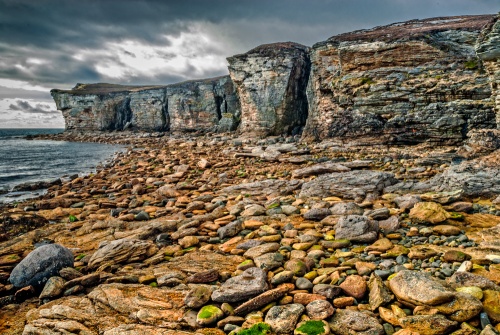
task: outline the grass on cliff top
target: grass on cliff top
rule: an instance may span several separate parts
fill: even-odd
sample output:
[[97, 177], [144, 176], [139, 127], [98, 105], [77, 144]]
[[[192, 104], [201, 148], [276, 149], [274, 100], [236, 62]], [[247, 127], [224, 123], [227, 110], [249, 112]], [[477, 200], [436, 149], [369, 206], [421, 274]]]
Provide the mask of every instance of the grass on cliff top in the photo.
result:
[[51, 91], [68, 93], [77, 95], [90, 94], [103, 94], [125, 92], [134, 91], [138, 91], [150, 89], [162, 88], [166, 86], [131, 86], [114, 84], [100, 83], [94, 84], [78, 84], [70, 90], [61, 90], [55, 89]]
[[188, 80], [183, 82], [165, 85], [152, 85], [144, 86], [124, 85], [104, 83], [86, 84], [79, 83], [70, 90], [53, 89], [51, 92], [69, 93], [75, 95], [81, 95], [92, 94], [101, 95], [113, 93], [130, 92], [135, 92], [153, 89], [160, 89], [169, 87], [173, 88], [178, 87], [192, 87], [201, 84], [211, 84], [219, 81], [221, 85], [225, 85], [223, 80], [225, 77], [229, 78], [229, 75], [203, 79]]

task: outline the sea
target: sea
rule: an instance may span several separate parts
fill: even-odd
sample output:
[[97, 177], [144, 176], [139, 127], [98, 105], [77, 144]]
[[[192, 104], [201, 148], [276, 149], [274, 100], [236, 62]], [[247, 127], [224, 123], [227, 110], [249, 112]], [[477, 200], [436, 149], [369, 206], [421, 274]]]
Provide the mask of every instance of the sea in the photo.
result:
[[61, 177], [68, 177], [76, 174], [83, 175], [94, 172], [97, 166], [111, 160], [116, 153], [125, 150], [123, 146], [94, 143], [84, 143], [44, 140], [30, 140], [25, 137], [29, 135], [62, 133], [64, 129], [0, 129], [0, 204], [11, 203], [30, 198], [36, 197], [44, 194], [46, 190], [25, 191], [13, 192], [12, 189], [15, 185], [43, 181], [52, 181]]

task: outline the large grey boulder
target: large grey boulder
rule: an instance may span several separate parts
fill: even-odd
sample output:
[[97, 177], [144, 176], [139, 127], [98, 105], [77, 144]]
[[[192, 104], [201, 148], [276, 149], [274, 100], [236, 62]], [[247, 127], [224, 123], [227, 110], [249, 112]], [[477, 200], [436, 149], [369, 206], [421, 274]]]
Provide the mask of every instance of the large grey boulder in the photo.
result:
[[58, 244], [49, 244], [37, 248], [33, 251], [16, 266], [11, 273], [9, 280], [15, 287], [19, 288], [31, 285], [36, 288], [42, 288], [50, 277], [57, 275], [60, 270], [66, 267], [73, 267], [74, 261], [74, 256], [70, 250]]
[[379, 227], [377, 221], [370, 219], [366, 216], [354, 215], [348, 215], [340, 218], [335, 228], [335, 239], [347, 239], [354, 242], [372, 242], [377, 240]]
[[212, 293], [212, 300], [216, 302], [236, 302], [252, 298], [268, 289], [267, 279], [267, 275], [265, 271], [257, 267], [253, 267], [246, 270], [240, 275], [229, 279], [217, 290]]

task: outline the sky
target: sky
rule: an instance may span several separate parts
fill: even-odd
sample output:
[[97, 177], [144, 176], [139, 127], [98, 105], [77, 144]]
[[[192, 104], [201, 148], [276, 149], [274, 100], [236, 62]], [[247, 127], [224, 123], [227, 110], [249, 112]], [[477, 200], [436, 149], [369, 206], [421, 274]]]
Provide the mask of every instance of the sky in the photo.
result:
[[311, 46], [336, 34], [409, 20], [443, 16], [487, 14], [499, 13], [499, 0], [221, 0], [0, 0], [0, 128], [20, 128], [65, 127], [62, 115], [57, 111], [49, 92], [51, 88], [70, 89], [77, 83], [94, 83], [101, 82], [134, 85], [159, 85], [228, 74], [226, 57], [247, 51], [261, 44], [285, 41], [292, 41]]

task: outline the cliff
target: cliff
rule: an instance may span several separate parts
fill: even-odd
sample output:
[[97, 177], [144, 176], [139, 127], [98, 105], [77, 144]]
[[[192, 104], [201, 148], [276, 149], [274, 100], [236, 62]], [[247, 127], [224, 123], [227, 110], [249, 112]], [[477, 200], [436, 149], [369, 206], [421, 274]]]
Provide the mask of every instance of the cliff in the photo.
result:
[[475, 52], [483, 29], [487, 29], [495, 17], [489, 15], [479, 16], [443, 18], [410, 21], [336, 36], [315, 45], [311, 50], [311, 72], [308, 89], [309, 115], [304, 136], [317, 138], [370, 136], [379, 141], [412, 143], [427, 140], [443, 143], [457, 142], [463, 140], [471, 129], [496, 128], [495, 109], [490, 76], [482, 61]]
[[263, 45], [251, 50], [245, 54], [228, 57], [230, 75], [236, 87], [240, 99], [241, 107], [244, 112], [241, 117], [240, 132], [256, 134], [260, 136], [277, 135], [284, 133], [298, 132], [298, 128], [305, 125], [307, 117], [307, 100], [305, 92], [310, 69], [309, 48], [299, 44], [288, 42]]
[[56, 103], [57, 109], [62, 111], [65, 121], [67, 130], [121, 130], [131, 127], [141, 130], [172, 131], [213, 130], [229, 131], [235, 129], [240, 114], [238, 98], [228, 76], [196, 81], [189, 81], [177, 84], [162, 86], [128, 86], [105, 84], [78, 84], [71, 90], [50, 90]]
[[66, 121], [67, 129], [118, 130], [130, 125], [138, 129], [147, 130], [175, 131], [179, 130], [228, 131], [237, 129], [241, 134], [260, 137], [269, 135], [298, 134], [303, 130], [303, 139], [346, 138], [364, 138], [371, 143], [416, 143], [429, 141], [439, 144], [457, 144], [469, 138], [476, 138], [478, 130], [500, 128], [499, 93], [500, 71], [499, 64], [500, 24], [496, 15], [478, 15], [416, 20], [342, 34], [316, 44], [311, 48], [290, 42], [262, 45], [244, 54], [228, 57], [230, 76], [165, 86], [136, 87], [114, 86], [102, 84], [80, 85], [69, 91], [53, 90], [52, 94]]

